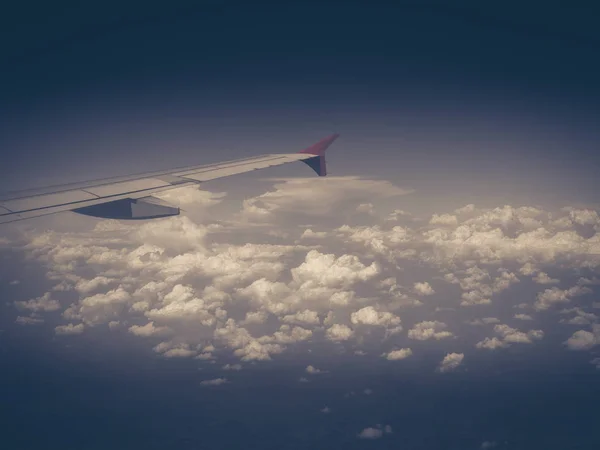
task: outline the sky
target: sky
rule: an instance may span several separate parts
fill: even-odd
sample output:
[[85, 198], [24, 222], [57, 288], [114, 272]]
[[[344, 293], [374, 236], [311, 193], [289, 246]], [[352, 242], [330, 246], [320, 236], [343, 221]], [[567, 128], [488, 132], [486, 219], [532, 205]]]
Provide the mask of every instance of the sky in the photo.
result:
[[336, 131], [341, 136], [327, 151], [328, 177], [316, 177], [307, 166], [295, 163], [161, 193], [159, 197], [183, 209], [181, 216], [140, 222], [106, 220], [66, 213], [0, 226], [0, 411], [6, 448], [119, 449], [347, 448], [442, 449], [597, 449], [600, 390], [600, 205], [598, 182], [600, 39], [590, 5], [507, 1], [495, 6], [472, 2], [405, 1], [393, 5], [375, 2], [105, 2], [92, 6], [71, 2], [17, 6], [2, 18], [0, 89], [0, 193], [301, 149]]

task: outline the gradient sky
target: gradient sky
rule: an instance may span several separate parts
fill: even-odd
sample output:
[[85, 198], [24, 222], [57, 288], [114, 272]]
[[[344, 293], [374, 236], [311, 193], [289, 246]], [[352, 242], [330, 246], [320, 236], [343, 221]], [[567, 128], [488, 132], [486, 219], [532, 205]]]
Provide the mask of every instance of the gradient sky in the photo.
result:
[[600, 393], [599, 253], [600, 84], [598, 10], [584, 5], [507, 1], [495, 6], [469, 1], [398, 1], [395, 6], [366, 2], [102, 2], [91, 7], [72, 2], [15, 5], [0, 20], [0, 192], [281, 152], [297, 151], [334, 132], [342, 135], [327, 152], [328, 178], [315, 178], [305, 165], [294, 164], [220, 180], [165, 196], [187, 212], [180, 217], [130, 224], [65, 214], [2, 226], [0, 233], [0, 410], [5, 448], [116, 449], [342, 448], [447, 449], [597, 449]]

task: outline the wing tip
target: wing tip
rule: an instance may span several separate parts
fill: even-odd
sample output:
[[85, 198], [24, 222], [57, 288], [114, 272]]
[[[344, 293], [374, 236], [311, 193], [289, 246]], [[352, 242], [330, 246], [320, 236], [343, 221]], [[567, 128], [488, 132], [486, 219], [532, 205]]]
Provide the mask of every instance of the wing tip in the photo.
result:
[[324, 156], [325, 152], [330, 145], [340, 136], [338, 132], [328, 136], [322, 139], [316, 143], [305, 149], [298, 152], [299, 153], [312, 154], [316, 156]]

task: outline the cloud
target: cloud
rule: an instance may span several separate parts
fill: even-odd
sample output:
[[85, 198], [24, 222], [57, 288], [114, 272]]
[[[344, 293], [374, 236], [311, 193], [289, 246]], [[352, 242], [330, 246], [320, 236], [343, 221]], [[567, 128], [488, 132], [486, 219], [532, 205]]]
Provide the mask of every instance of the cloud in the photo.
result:
[[533, 320], [533, 319], [530, 315], [524, 314], [516, 314], [515, 313], [514, 318], [518, 320], [529, 321]]
[[455, 336], [450, 332], [444, 330], [448, 327], [445, 323], [438, 321], [424, 321], [414, 325], [413, 328], [408, 331], [408, 337], [411, 339], [420, 340], [422, 341], [432, 339], [439, 340], [449, 338]]
[[522, 332], [516, 329], [512, 328], [505, 324], [498, 324], [494, 326], [494, 330], [499, 337], [485, 338], [484, 340], [477, 343], [475, 348], [482, 349], [495, 350], [501, 348], [505, 348], [509, 347], [513, 344], [531, 344], [536, 340], [541, 340], [544, 336], [544, 332], [541, 330], [531, 330], [527, 332]]
[[562, 290], [557, 287], [553, 287], [545, 290], [537, 295], [537, 300], [534, 305], [534, 309], [538, 311], [546, 310], [557, 304], [568, 303], [575, 297], [590, 293], [593, 291], [588, 288], [577, 285], [565, 290]]
[[483, 450], [485, 450], [493, 448], [497, 446], [498, 444], [497, 442], [493, 441], [483, 441], [480, 447]]
[[365, 325], [380, 326], [386, 327], [399, 325], [401, 322], [401, 318], [389, 312], [379, 312], [372, 306], [368, 306], [358, 310], [358, 311], [352, 313], [350, 319], [353, 324], [357, 325], [361, 324]]
[[227, 364], [222, 367], [223, 370], [234, 371], [238, 371], [242, 370], [242, 366], [239, 364]]
[[17, 324], [24, 325], [35, 325], [39, 324], [44, 323], [44, 319], [39, 318], [31, 317], [18, 316], [15, 321]]
[[464, 358], [464, 353], [448, 353], [439, 364], [438, 369], [439, 372], [449, 372], [455, 370], [462, 362]]
[[402, 348], [402, 349], [391, 351], [388, 353], [383, 355], [389, 360], [401, 360], [407, 358], [413, 354], [412, 350], [409, 348]]
[[170, 328], [162, 326], [160, 327], [156, 327], [153, 322], [149, 322], [143, 326], [139, 326], [135, 325], [131, 326], [128, 331], [134, 335], [143, 337], [158, 336], [172, 333], [172, 330]]
[[218, 378], [214, 379], [204, 380], [200, 382], [200, 385], [205, 386], [217, 386], [228, 383], [228, 380], [225, 378]]
[[58, 335], [77, 335], [83, 333], [85, 327], [84, 324], [73, 325], [72, 323], [67, 324], [69, 325], [64, 325], [55, 327], [55, 333]]
[[435, 292], [434, 290], [428, 282], [418, 282], [414, 284], [414, 290], [417, 295], [426, 296], [432, 295], [436, 293]]
[[[556, 327], [568, 349], [586, 349], [598, 344], [592, 327], [599, 319], [584, 305], [598, 284], [600, 264], [600, 239], [589, 230], [600, 225], [592, 211], [572, 208], [553, 212], [529, 207], [478, 208], [472, 205], [421, 219], [397, 208], [388, 214], [390, 203], [408, 192], [385, 182], [349, 177], [332, 178], [326, 182], [319, 179], [279, 180], [269, 192], [253, 197], [242, 206], [241, 218], [229, 210], [222, 219], [212, 215], [175, 217], [134, 224], [109, 220], [94, 221], [87, 229], [72, 231], [26, 231], [22, 248], [27, 257], [47, 267], [47, 292], [37, 292], [32, 300], [15, 299], [19, 324], [59, 325], [55, 333], [72, 334], [96, 327], [93, 334], [127, 329], [165, 358], [192, 358], [216, 360], [233, 357], [243, 361], [267, 361], [295, 348], [314, 348], [324, 343], [352, 355], [380, 355], [390, 361], [407, 358], [416, 344], [430, 346], [441, 340], [464, 347], [464, 351], [493, 350], [520, 344], [532, 344], [544, 337], [544, 330], [519, 330], [503, 323], [507, 320], [531, 321], [535, 316], [542, 325], [554, 321], [583, 328], [575, 333], [567, 326]], [[223, 196], [192, 190], [183, 195], [181, 202], [210, 207], [222, 201]], [[237, 365], [226, 359], [218, 361], [225, 371]], [[465, 323], [482, 327], [464, 330]], [[401, 325], [413, 324], [406, 333]], [[319, 189], [319, 201], [315, 201], [315, 189]], [[52, 322], [60, 316], [63, 324]], [[478, 334], [489, 329], [487, 336]]]
[[347, 326], [342, 324], [334, 324], [329, 328], [327, 329], [326, 334], [327, 338], [332, 341], [345, 341], [349, 339], [353, 336], [354, 332]]
[[374, 427], [369, 427], [362, 430], [358, 435], [359, 438], [364, 439], [376, 439], [381, 438], [384, 434], [388, 434], [392, 433], [392, 427], [389, 425], [385, 425], [383, 428], [379, 423]]
[[600, 325], [592, 325], [592, 331], [580, 330], [576, 331], [565, 343], [567, 347], [571, 350], [587, 350], [592, 348], [600, 344]]
[[[384, 180], [371, 180], [353, 176], [335, 177], [331, 176], [320, 178], [271, 179], [277, 182], [274, 186], [272, 191], [245, 200], [242, 212], [242, 219], [260, 221], [273, 220], [274, 216], [293, 213], [308, 215], [324, 215], [331, 214], [348, 204], [355, 204], [354, 210], [362, 203], [367, 203], [376, 198], [388, 198], [410, 194], [412, 190], [399, 188]], [[319, 192], [318, 199], [315, 199], [315, 192]]]
[[50, 312], [59, 310], [61, 307], [60, 303], [56, 300], [51, 298], [51, 294], [52, 293], [48, 292], [43, 295], [34, 299], [26, 301], [18, 301], [14, 302], [15, 306], [21, 310], [26, 310], [34, 312]]
[[305, 371], [310, 374], [318, 374], [327, 373], [327, 371], [324, 371], [315, 367], [311, 365], [310, 365], [306, 367]]

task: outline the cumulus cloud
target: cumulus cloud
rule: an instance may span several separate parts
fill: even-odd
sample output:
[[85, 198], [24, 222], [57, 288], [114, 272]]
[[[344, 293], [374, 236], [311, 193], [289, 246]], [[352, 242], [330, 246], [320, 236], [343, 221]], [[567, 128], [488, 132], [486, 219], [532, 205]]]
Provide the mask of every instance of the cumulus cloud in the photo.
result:
[[52, 293], [48, 292], [43, 295], [34, 299], [29, 300], [25, 301], [16, 301], [15, 305], [18, 309], [31, 311], [34, 312], [48, 312], [60, 310], [61, 306], [57, 300], [51, 298], [51, 294]]
[[414, 284], [414, 290], [417, 295], [426, 296], [435, 294], [434, 290], [428, 282], [418, 282]]
[[[600, 225], [593, 210], [573, 208], [552, 212], [530, 207], [477, 208], [475, 204], [422, 219], [396, 208], [383, 221], [376, 216], [387, 214], [377, 200], [387, 198], [386, 203], [409, 192], [385, 182], [348, 177], [322, 179], [277, 180], [272, 190], [249, 199], [242, 205], [241, 220], [196, 219], [190, 215], [132, 224], [109, 220], [95, 221], [91, 229], [75, 232], [48, 231], [27, 233], [23, 249], [29, 257], [47, 266], [48, 291], [35, 293], [36, 298], [14, 298], [17, 324], [47, 324], [61, 317], [56, 334], [76, 334], [100, 325], [105, 332], [121, 328], [141, 338], [159, 354], [167, 358], [217, 359], [222, 356], [247, 361], [266, 361], [297, 346], [319, 345], [325, 341], [336, 342], [335, 348], [356, 356], [375, 352], [390, 361], [408, 358], [415, 340], [428, 344], [457, 336], [453, 345], [487, 330], [467, 344], [465, 348], [499, 349], [518, 344], [531, 344], [543, 338], [543, 330], [518, 330], [504, 324], [506, 311], [515, 311], [513, 318], [523, 325], [534, 318], [562, 321], [567, 349], [590, 349], [599, 342], [593, 325], [599, 321], [585, 303], [599, 282], [600, 238], [588, 231]], [[182, 204], [210, 207], [222, 201], [223, 195], [206, 193], [194, 189], [175, 195]], [[462, 333], [465, 323], [482, 327]], [[413, 324], [406, 333], [402, 330], [403, 322]], [[576, 333], [566, 325], [580, 325]], [[317, 187], [320, 201], [313, 201]], [[376, 348], [374, 339], [387, 349]], [[310, 217], [298, 222], [298, 214]], [[590, 228], [583, 236], [581, 226]]]
[[85, 326], [82, 324], [73, 325], [72, 323], [67, 324], [69, 325], [64, 325], [55, 327], [55, 333], [58, 335], [75, 335], [83, 333]]
[[600, 344], [600, 325], [592, 325], [592, 331], [580, 330], [576, 331], [565, 343], [567, 347], [571, 350], [587, 350], [592, 348]]
[[327, 372], [310, 365], [306, 367], [305, 371], [310, 374], [318, 374], [325, 373]]
[[438, 321], [424, 321], [414, 325], [413, 328], [408, 331], [408, 336], [410, 339], [421, 340], [427, 340], [432, 339], [439, 340], [449, 338], [455, 336], [450, 332], [446, 330], [447, 326], [445, 323]]
[[438, 371], [443, 373], [444, 372], [449, 372], [455, 370], [462, 362], [464, 358], [464, 353], [448, 353], [441, 361], [438, 367]]
[[204, 380], [200, 382], [200, 385], [205, 386], [218, 386], [229, 382], [226, 378], [215, 378], [217, 379]]
[[407, 358], [413, 354], [412, 350], [409, 348], [402, 348], [402, 349], [390, 351], [389, 353], [383, 355], [389, 360], [401, 360]]
[[334, 324], [329, 328], [327, 329], [326, 334], [327, 338], [332, 341], [345, 341], [349, 339], [353, 336], [354, 332], [347, 326], [342, 324]]
[[[367, 203], [374, 198], [388, 198], [410, 194], [413, 190], [400, 188], [384, 180], [371, 180], [353, 176], [332, 177], [311, 178], [273, 179], [276, 183], [271, 191], [245, 200], [242, 213], [243, 218], [253, 220], [272, 220], [276, 214], [297, 213], [312, 215], [319, 215], [328, 214], [349, 204], [356, 204], [355, 209], [362, 203]], [[319, 192], [318, 201], [315, 201], [315, 191]]]
[[544, 336], [544, 332], [541, 330], [531, 330], [527, 332], [523, 332], [504, 324], [499, 324], [494, 326], [494, 330], [499, 337], [486, 338], [476, 344], [476, 348], [482, 349], [495, 350], [501, 348], [505, 348], [509, 347], [513, 344], [531, 344], [536, 340], [541, 340]]
[[383, 437], [384, 433], [388, 434], [392, 433], [392, 429], [390, 425], [385, 425], [383, 428], [379, 423], [374, 427], [369, 427], [362, 430], [358, 435], [359, 438], [364, 439], [377, 439]]

